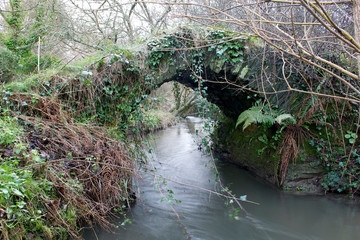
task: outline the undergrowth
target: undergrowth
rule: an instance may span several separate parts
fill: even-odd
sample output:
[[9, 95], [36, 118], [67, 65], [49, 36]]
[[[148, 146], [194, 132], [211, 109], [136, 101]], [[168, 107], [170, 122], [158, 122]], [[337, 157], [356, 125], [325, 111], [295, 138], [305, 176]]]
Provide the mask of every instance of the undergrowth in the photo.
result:
[[0, 224], [2, 228], [0, 239], [35, 239], [39, 238], [54, 239], [81, 238], [81, 227], [85, 222], [89, 225], [97, 224], [110, 231], [119, 222], [126, 221], [126, 210], [135, 200], [131, 180], [134, 175], [133, 166], [137, 150], [131, 149], [126, 135], [140, 129], [139, 124], [130, 124], [143, 119], [139, 103], [146, 95], [142, 87], [143, 82], [134, 80], [137, 75], [136, 68], [127, 63], [123, 63], [119, 56], [113, 56], [109, 61], [113, 64], [105, 63], [105, 58], [87, 71], [93, 73], [88, 75], [82, 73], [73, 78], [69, 78], [60, 74], [56, 70], [30, 76], [25, 82], [12, 82], [2, 87], [1, 98], [0, 125], [1, 129], [0, 140], [0, 179]]
[[[327, 192], [343, 192], [349, 194], [351, 198], [359, 194], [360, 184], [360, 157], [358, 137], [359, 119], [358, 114], [358, 110], [348, 102], [336, 100], [330, 100], [325, 98], [305, 97], [302, 104], [293, 114], [279, 112], [277, 108], [267, 103], [260, 104], [258, 103], [240, 115], [237, 121], [236, 127], [240, 125], [245, 129], [252, 124], [258, 124], [263, 126], [264, 134], [257, 138], [262, 144], [262, 149], [257, 150], [260, 155], [268, 149], [276, 149], [279, 159], [275, 171], [279, 185], [282, 186], [286, 179], [288, 167], [290, 163], [295, 164], [300, 154], [305, 154], [307, 158], [314, 155], [315, 159], [310, 166], [323, 168], [324, 174], [320, 182], [321, 187]], [[269, 128], [277, 130], [270, 135]], [[308, 144], [311, 149], [306, 149], [305, 144]]]
[[118, 216], [121, 209], [128, 208], [134, 199], [131, 189], [132, 161], [125, 144], [108, 137], [104, 128], [77, 123], [63, 110], [60, 102], [47, 97], [37, 97], [37, 101], [30, 101], [34, 96], [14, 93], [10, 101], [19, 103], [19, 109], [22, 114], [18, 115], [14, 112], [9, 112], [14, 116], [8, 116], [3, 114], [1, 124], [2, 131], [1, 140], [1, 191], [0, 206], [1, 216], [0, 221], [3, 228], [1, 239], [29, 239], [33, 238], [60, 239], [67, 239], [69, 235], [75, 238], [80, 238], [79, 231], [79, 222], [96, 223], [108, 229], [115, 226], [110, 220], [111, 216]]

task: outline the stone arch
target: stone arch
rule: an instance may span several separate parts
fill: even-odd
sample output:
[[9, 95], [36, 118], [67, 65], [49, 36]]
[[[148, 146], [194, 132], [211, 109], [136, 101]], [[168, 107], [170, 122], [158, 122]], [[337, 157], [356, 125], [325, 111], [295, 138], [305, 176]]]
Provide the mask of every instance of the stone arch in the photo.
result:
[[[199, 79], [201, 79], [201, 88], [206, 90], [206, 97], [208, 101], [218, 106], [223, 112], [227, 116], [235, 119], [242, 112], [252, 106], [258, 98], [255, 94], [238, 86], [249, 86], [256, 90], [257, 86], [253, 86], [258, 62], [259, 61], [249, 60], [250, 51], [248, 47], [253, 45], [247, 36], [243, 38], [235, 38], [232, 40], [224, 43], [217, 39], [208, 40], [213, 44], [207, 44], [208, 39], [195, 39], [193, 30], [183, 29], [182, 31], [168, 35], [158, 40], [149, 43], [148, 47], [150, 51], [148, 57], [150, 63], [150, 67], [155, 74], [156, 84], [159, 86], [166, 82], [175, 81], [193, 89], [199, 88]], [[229, 53], [236, 48], [236, 53], [241, 53], [240, 57], [233, 53]], [[197, 46], [197, 41], [201, 42], [205, 46]], [[171, 43], [172, 50], [167, 49]], [[223, 30], [218, 32], [224, 34]], [[226, 34], [233, 34], [226, 31]], [[201, 70], [197, 71], [199, 67]]]

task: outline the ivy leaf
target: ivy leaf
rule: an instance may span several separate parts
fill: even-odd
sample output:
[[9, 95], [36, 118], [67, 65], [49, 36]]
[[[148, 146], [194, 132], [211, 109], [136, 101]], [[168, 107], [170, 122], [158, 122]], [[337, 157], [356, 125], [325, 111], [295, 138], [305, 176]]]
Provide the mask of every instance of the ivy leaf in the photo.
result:
[[23, 207], [27, 204], [25, 203], [27, 202], [21, 201], [16, 203], [17, 207], [21, 208], [19, 209], [25, 208]]
[[24, 197], [23, 193], [22, 193], [17, 189], [12, 189], [13, 194], [15, 194], [15, 195], [20, 197]]
[[0, 191], [1, 192], [4, 194], [8, 194], [8, 190], [4, 188], [1, 188]]
[[216, 52], [218, 56], [221, 56], [227, 49], [227, 47], [225, 47], [221, 49], [217, 49]]

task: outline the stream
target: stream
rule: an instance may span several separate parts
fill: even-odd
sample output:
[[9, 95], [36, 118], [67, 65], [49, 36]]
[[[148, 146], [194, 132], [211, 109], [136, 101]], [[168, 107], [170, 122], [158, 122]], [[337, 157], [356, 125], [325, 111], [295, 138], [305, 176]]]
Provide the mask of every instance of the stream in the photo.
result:
[[241, 203], [247, 213], [241, 212], [236, 218], [232, 214], [232, 208], [226, 205], [226, 199], [203, 189], [214, 190], [217, 185], [215, 173], [212, 169], [212, 158], [199, 149], [199, 143], [200, 137], [194, 132], [202, 130], [202, 120], [194, 117], [188, 117], [177, 125], [153, 134], [153, 150], [152, 157], [149, 161], [146, 173], [141, 173], [135, 182], [139, 190], [137, 194], [137, 203], [128, 211], [128, 216], [132, 223], [127, 223], [110, 233], [100, 229], [88, 230], [83, 234], [84, 239], [130, 240], [179, 240], [183, 239], [224, 240], [230, 239], [257, 240], [268, 239], [279, 240], [321, 240], [355, 240], [360, 239], [360, 206], [332, 198], [321, 196], [307, 196], [291, 194], [280, 191], [257, 179], [245, 171], [231, 164], [219, 160], [217, 165], [221, 180], [237, 196], [247, 195], [247, 199], [260, 204], [258, 205], [245, 202]]

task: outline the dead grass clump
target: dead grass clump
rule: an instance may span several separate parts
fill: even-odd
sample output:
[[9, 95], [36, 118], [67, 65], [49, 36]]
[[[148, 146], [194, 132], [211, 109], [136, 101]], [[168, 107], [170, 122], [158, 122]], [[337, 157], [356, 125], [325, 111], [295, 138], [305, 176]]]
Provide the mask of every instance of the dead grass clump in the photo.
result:
[[293, 126], [288, 126], [285, 130], [284, 134], [284, 138], [281, 144], [281, 149], [280, 147], [279, 153], [281, 157], [280, 161], [278, 161], [278, 164], [277, 169], [280, 181], [280, 186], [282, 186], [285, 180], [288, 167], [289, 164], [292, 159], [294, 165], [296, 160], [299, 152], [298, 142], [296, 141], [297, 137], [295, 136], [300, 134], [298, 133], [302, 131], [301, 127], [296, 127], [295, 125]]
[[298, 123], [289, 125], [284, 128], [283, 133], [284, 138], [279, 147], [278, 151], [280, 155], [280, 159], [277, 165], [277, 174], [280, 187], [283, 185], [285, 180], [289, 164], [292, 159], [293, 165], [298, 157], [300, 146], [304, 144], [304, 139], [309, 139], [307, 138], [313, 137], [307, 127], [304, 127], [305, 123], [310, 124], [312, 123], [317, 124], [325, 124], [320, 121], [316, 115], [320, 112], [318, 111], [325, 112], [321, 107], [325, 100], [326, 99], [319, 100], [315, 100], [309, 104], [310, 96], [305, 99], [296, 116], [297, 122]]
[[67, 227], [74, 237], [78, 236], [75, 229], [68, 225], [58, 209], [65, 206], [77, 212], [77, 221], [95, 222], [108, 229], [112, 226], [108, 219], [116, 214], [117, 210], [127, 208], [135, 198], [132, 193], [130, 180], [133, 173], [133, 162], [125, 144], [108, 137], [105, 128], [75, 123], [64, 107], [60, 100], [47, 97], [37, 97], [34, 102], [32, 95], [20, 94], [14, 94], [12, 100], [18, 102], [19, 108], [24, 115], [16, 116], [30, 125], [29, 143], [31, 148], [37, 149], [46, 160], [45, 176], [53, 185], [57, 192], [58, 200], [45, 203], [53, 220], [63, 227]]

